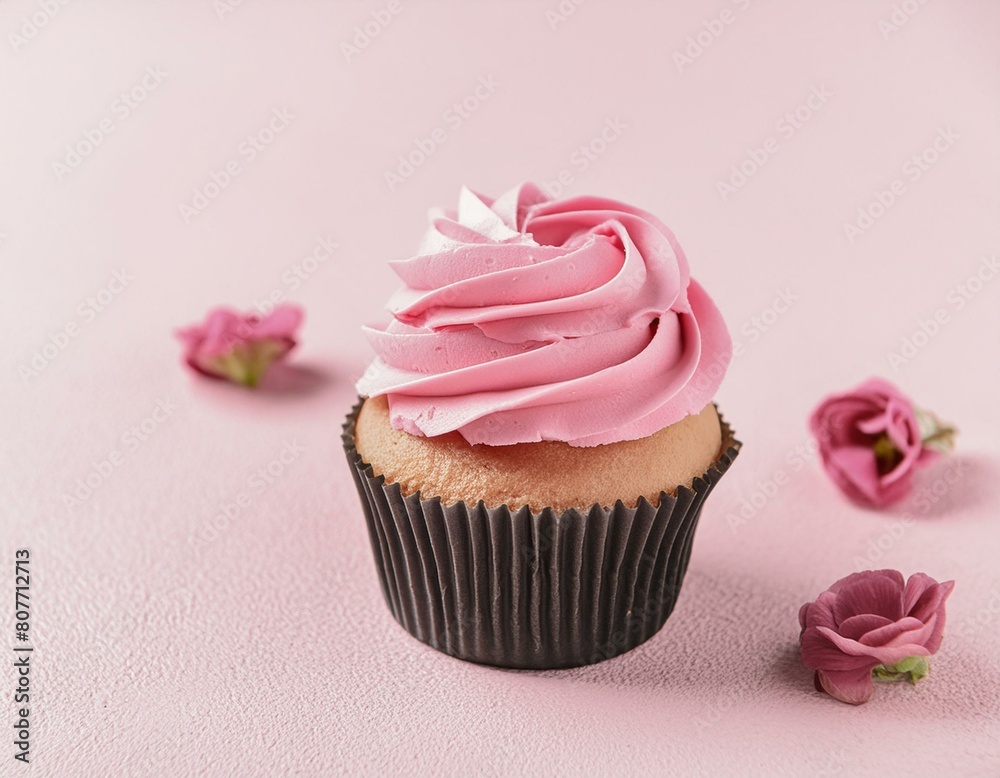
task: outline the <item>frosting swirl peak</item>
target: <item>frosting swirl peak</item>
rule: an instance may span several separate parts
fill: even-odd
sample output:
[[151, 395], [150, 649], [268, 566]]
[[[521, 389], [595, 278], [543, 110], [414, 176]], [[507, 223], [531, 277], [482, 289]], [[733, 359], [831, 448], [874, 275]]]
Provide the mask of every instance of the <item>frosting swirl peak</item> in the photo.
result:
[[406, 286], [391, 297], [388, 307], [394, 318], [385, 329], [364, 328], [377, 356], [356, 387], [365, 396], [388, 395], [392, 425], [413, 434], [431, 436], [457, 431], [471, 444], [505, 445], [556, 439], [581, 447], [645, 437], [700, 410], [714, 397], [731, 357], [732, 344], [723, 319], [710, 298], [690, 276], [686, 257], [672, 233], [653, 215], [616, 201], [588, 196], [553, 201], [533, 184], [524, 184], [493, 200], [463, 188], [457, 211], [436, 210], [431, 212], [431, 225], [415, 257], [390, 263]]

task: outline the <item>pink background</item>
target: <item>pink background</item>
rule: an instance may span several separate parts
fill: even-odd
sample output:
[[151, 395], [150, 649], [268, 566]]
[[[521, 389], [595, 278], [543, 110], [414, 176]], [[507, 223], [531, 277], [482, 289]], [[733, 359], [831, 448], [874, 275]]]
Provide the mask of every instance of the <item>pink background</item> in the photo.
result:
[[[997, 571], [999, 279], [972, 283], [971, 298], [958, 290], [998, 248], [998, 3], [886, 2], [583, 3], [560, 23], [553, 2], [408, 2], [350, 62], [340, 47], [389, 3], [247, 2], [221, 17], [211, 4], [69, 3], [28, 40], [11, 39], [43, 5], [9, 0], [0, 6], [0, 235], [2, 364], [0, 368], [0, 603], [12, 601], [14, 548], [30, 547], [33, 561], [32, 773], [36, 776], [425, 774], [926, 775], [996, 776], [1000, 771], [1000, 575]], [[460, 663], [414, 642], [392, 620], [381, 599], [360, 510], [339, 443], [339, 427], [369, 354], [358, 325], [378, 321], [394, 280], [385, 262], [415, 250], [429, 205], [454, 204], [461, 184], [496, 195], [522, 179], [555, 182], [563, 170], [567, 194], [598, 193], [647, 207], [671, 225], [742, 347], [718, 399], [746, 446], [706, 508], [680, 605], [659, 635], [626, 657], [563, 673], [507, 672]], [[872, 702], [856, 710], [817, 693], [796, 655], [798, 605], [862, 565], [957, 580], [944, 645], [921, 687], [880, 687]], [[957, 456], [924, 475], [911, 502], [882, 514], [844, 502], [806, 451], [805, 418], [818, 397], [880, 373], [962, 429]], [[308, 317], [293, 365], [255, 394], [201, 380], [181, 369], [171, 331], [222, 302], [246, 308], [277, 290], [306, 306]], [[234, 158], [242, 170], [200, 215], [185, 220], [179, 208]], [[438, 127], [445, 141], [392, 192], [384, 175]], [[843, 228], [898, 178], [905, 189], [853, 242]], [[283, 108], [294, 116], [253, 161], [240, 154], [240, 144]], [[774, 151], [739, 190], [724, 199], [718, 188], [755, 148]], [[288, 274], [327, 235], [340, 246], [294, 289]], [[70, 509], [63, 498], [115, 452], [117, 465], [89, 497]], [[59, 177], [53, 166], [106, 119], [99, 147]], [[57, 331], [77, 332], [36, 376], [21, 371]], [[122, 268], [132, 279], [99, 313], [86, 307]], [[626, 126], [592, 161], [579, 156], [610, 120]], [[483, 80], [494, 84], [464, 120], [447, 113]], [[158, 66], [163, 74], [132, 109], [116, 101]], [[790, 135], [784, 119], [815, 90], [826, 95]], [[707, 25], [722, 32], [686, 64], [674, 60]], [[957, 134], [918, 175], [911, 163], [942, 132]], [[301, 447], [269, 482], [254, 478], [289, 442]], [[894, 370], [887, 360], [908, 337], [922, 346]], [[1, 748], [2, 775], [28, 773]], [[3, 606], [3, 643], [13, 642], [13, 609]], [[943, 308], [934, 337], [914, 335]], [[240, 508], [233, 519], [210, 524], [229, 503]], [[740, 523], [742, 500], [764, 505]], [[4, 692], [3, 726], [13, 723], [13, 705]], [[9, 660], [3, 659], [3, 689], [15, 683]]]

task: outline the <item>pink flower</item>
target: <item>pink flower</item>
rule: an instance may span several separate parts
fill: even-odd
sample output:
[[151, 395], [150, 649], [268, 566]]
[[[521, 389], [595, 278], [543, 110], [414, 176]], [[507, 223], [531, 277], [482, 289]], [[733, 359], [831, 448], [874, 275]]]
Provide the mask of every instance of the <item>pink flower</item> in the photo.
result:
[[825, 398], [813, 412], [810, 419], [810, 428], [817, 440], [822, 461], [827, 473], [846, 495], [858, 502], [876, 507], [884, 507], [903, 499], [912, 489], [911, 479], [914, 469], [934, 460], [938, 454], [950, 450], [955, 430], [941, 423], [933, 415], [915, 408], [911, 401], [889, 382], [874, 377], [850, 391]]
[[284, 304], [276, 307], [264, 317], [254, 312], [242, 315], [223, 307], [212, 309], [202, 324], [194, 325], [176, 331], [176, 335], [185, 345], [184, 359], [191, 368], [212, 378], [225, 379], [250, 387], [256, 386], [272, 363], [282, 358], [296, 345], [295, 334], [303, 318], [303, 310], [296, 305]]
[[802, 629], [800, 640], [802, 661], [808, 668], [816, 670], [816, 687], [844, 702], [858, 704], [866, 702], [874, 691], [873, 678], [882, 681], [907, 680], [914, 684], [928, 673], [927, 657], [938, 651], [945, 623], [945, 602], [954, 587], [954, 581], [939, 583], [923, 573], [913, 574], [905, 584], [901, 573], [894, 570], [878, 570], [856, 573], [839, 580], [813, 602], [803, 605], [798, 616]]

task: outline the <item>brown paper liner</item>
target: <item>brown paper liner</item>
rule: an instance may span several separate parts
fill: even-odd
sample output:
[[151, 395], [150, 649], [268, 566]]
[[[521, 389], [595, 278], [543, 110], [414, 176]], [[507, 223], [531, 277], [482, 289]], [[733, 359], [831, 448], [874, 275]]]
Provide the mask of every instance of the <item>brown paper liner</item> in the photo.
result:
[[725, 452], [690, 488], [679, 486], [675, 495], [661, 494], [658, 508], [642, 497], [634, 509], [618, 501], [609, 510], [595, 503], [585, 513], [572, 508], [559, 514], [547, 507], [535, 514], [526, 506], [514, 511], [505, 505], [489, 510], [483, 502], [443, 504], [440, 498], [422, 499], [420, 493], [404, 496], [398, 483], [388, 483], [362, 460], [355, 447], [355, 422], [363, 401], [358, 401], [343, 427], [342, 442], [360, 495], [383, 595], [395, 619], [415, 638], [451, 656], [478, 663], [515, 668], [548, 669], [590, 664], [621, 654], [643, 643], [661, 628], [674, 607], [689, 560], [694, 533], [704, 500], [734, 460], [741, 445], [720, 415]]

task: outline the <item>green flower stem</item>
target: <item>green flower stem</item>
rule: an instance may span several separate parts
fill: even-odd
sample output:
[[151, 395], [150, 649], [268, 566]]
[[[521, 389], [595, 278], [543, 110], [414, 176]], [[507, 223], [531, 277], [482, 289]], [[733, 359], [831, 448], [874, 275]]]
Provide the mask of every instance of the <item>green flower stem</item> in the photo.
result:
[[929, 664], [926, 657], [918, 656], [908, 657], [893, 665], [879, 665], [872, 670], [873, 680], [887, 683], [905, 681], [915, 684], [929, 673]]
[[950, 446], [954, 438], [958, 431], [957, 428], [948, 425], [944, 425], [936, 430], [931, 434], [922, 439], [922, 444], [926, 447], [933, 447], [934, 444], [939, 443], [945, 444]]
[[235, 383], [251, 388], [256, 387], [271, 364], [288, 350], [280, 341], [267, 339], [247, 344], [239, 344], [226, 353], [217, 356], [208, 362], [208, 366], [212, 371]]
[[913, 408], [921, 431], [921, 442], [923, 448], [936, 451], [943, 454], [949, 453], [954, 447], [954, 440], [959, 431], [955, 427], [942, 421], [932, 412], [919, 408]]

